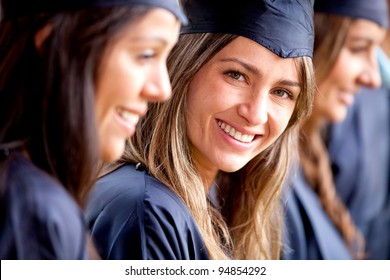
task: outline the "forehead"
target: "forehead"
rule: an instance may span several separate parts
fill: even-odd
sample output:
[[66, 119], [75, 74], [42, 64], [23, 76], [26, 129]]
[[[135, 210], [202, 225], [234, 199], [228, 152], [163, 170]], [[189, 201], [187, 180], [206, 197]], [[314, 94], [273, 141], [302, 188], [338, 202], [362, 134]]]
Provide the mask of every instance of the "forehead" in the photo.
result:
[[167, 36], [171, 34], [176, 37], [175, 30], [180, 27], [180, 23], [176, 17], [170, 12], [164, 9], [160, 8], [151, 8], [144, 14], [139, 17], [136, 17], [129, 21], [124, 31], [128, 33], [128, 36], [135, 37], [159, 36]]
[[352, 22], [352, 23], [348, 33], [348, 39], [365, 39], [370, 41], [373, 43], [377, 44], [381, 43], [385, 36], [386, 31], [387, 30], [382, 27], [376, 23], [372, 21], [364, 19], [357, 19]]
[[228, 44], [213, 57], [212, 61], [219, 61], [233, 58], [242, 62], [255, 68], [263, 75], [272, 74], [278, 76], [282, 76], [297, 79], [298, 71], [297, 65], [293, 58], [284, 58], [280, 57], [265, 47], [258, 43], [245, 37], [239, 36]]

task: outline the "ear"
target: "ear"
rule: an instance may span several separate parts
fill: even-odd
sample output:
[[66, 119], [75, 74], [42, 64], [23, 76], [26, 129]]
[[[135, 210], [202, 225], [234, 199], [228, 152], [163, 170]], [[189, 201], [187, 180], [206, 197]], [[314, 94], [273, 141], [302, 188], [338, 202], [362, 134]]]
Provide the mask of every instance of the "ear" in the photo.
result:
[[53, 28], [51, 24], [46, 24], [46, 25], [42, 27], [39, 31], [37, 31], [34, 37], [34, 42], [35, 46], [39, 51], [42, 50], [42, 49], [44, 42], [50, 34], [52, 32]]

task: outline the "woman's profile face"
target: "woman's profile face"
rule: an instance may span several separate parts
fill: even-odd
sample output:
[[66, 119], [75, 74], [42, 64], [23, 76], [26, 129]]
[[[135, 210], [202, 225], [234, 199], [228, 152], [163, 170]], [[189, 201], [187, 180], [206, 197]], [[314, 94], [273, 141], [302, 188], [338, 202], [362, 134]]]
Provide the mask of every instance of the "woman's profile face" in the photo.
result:
[[168, 99], [171, 94], [171, 87], [166, 66], [166, 60], [169, 53], [178, 39], [180, 24], [174, 15], [165, 9], [156, 8], [151, 10], [137, 21], [130, 24], [120, 35], [119, 39], [115, 41], [105, 56], [100, 67], [96, 89], [96, 105], [97, 121], [101, 154], [101, 159], [106, 162], [118, 159], [122, 154], [124, 150], [125, 139], [133, 135], [138, 121], [146, 112], [148, 102], [155, 102]]
[[348, 32], [347, 37], [335, 64], [324, 81], [318, 84], [318, 92], [315, 98], [314, 112], [324, 118], [332, 122], [339, 122], [345, 119], [347, 113], [348, 107], [352, 105], [354, 101], [354, 96], [358, 93], [361, 86], [375, 88], [380, 86], [381, 81], [376, 54], [376, 49], [385, 37], [385, 30], [377, 24], [368, 20], [360, 19], [352, 22], [351, 26]]
[[215, 175], [218, 170], [229, 172], [237, 171], [274, 142], [286, 128], [294, 109], [301, 88], [297, 66], [292, 58], [282, 59], [261, 45], [244, 37], [238, 37], [226, 46], [198, 71], [189, 85], [187, 118], [187, 134], [193, 149], [194, 162], [201, 173]]

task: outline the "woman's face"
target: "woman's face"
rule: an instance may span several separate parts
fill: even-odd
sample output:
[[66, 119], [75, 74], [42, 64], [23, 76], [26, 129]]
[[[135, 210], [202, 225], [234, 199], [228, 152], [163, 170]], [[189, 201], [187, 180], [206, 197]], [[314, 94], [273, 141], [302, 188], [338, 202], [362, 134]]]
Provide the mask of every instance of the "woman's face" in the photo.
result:
[[244, 37], [238, 37], [220, 51], [205, 65], [198, 71], [189, 85], [187, 119], [187, 133], [193, 148], [194, 162], [202, 176], [208, 177], [207, 181], [211, 181], [218, 171], [233, 172], [238, 170], [275, 141], [285, 129], [293, 112], [301, 87], [297, 68], [293, 59], [282, 59], [261, 45]]
[[96, 102], [97, 121], [101, 154], [101, 159], [106, 162], [118, 159], [124, 151], [125, 139], [133, 135], [138, 121], [146, 112], [148, 102], [153, 102], [165, 100], [171, 96], [171, 87], [166, 66], [166, 60], [168, 55], [178, 38], [180, 23], [173, 14], [163, 9], [157, 8], [150, 11], [140, 19], [127, 27], [103, 59], [97, 83]]
[[313, 112], [322, 118], [332, 122], [339, 122], [345, 119], [348, 107], [352, 105], [354, 101], [354, 96], [359, 92], [360, 86], [363, 86], [375, 88], [380, 86], [381, 80], [376, 57], [376, 49], [384, 38], [385, 34], [385, 30], [375, 23], [367, 20], [360, 19], [353, 22], [347, 36], [346, 40], [334, 65], [326, 79], [322, 82], [318, 84], [318, 92], [315, 98]]

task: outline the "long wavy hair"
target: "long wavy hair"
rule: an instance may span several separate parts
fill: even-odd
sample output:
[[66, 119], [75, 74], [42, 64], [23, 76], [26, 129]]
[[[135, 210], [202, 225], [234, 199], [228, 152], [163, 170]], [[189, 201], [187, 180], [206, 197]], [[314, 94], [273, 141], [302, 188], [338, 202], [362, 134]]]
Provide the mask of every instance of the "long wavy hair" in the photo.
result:
[[191, 145], [187, 137], [186, 119], [188, 86], [199, 69], [204, 65], [218, 52], [237, 37], [236, 35], [203, 33], [182, 35], [168, 58], [168, 68], [172, 83], [173, 97], [165, 103], [151, 105], [147, 114], [141, 121], [133, 138], [129, 140], [125, 154], [121, 160], [107, 168], [106, 172], [128, 162], [139, 162], [145, 165], [150, 173], [178, 195], [188, 207], [198, 226], [211, 259], [278, 259], [280, 254], [280, 230], [281, 226], [279, 202], [282, 183], [286, 175], [291, 158], [296, 148], [297, 134], [296, 123], [310, 113], [314, 89], [312, 59], [304, 57], [294, 59], [297, 67], [302, 88], [293, 113], [287, 128], [277, 140], [240, 170], [232, 173], [219, 172], [215, 182], [220, 190], [220, 209], [216, 209], [208, 199], [201, 177], [193, 163]]
[[[149, 8], [140, 6], [118, 8], [90, 9], [52, 14], [42, 14], [4, 21], [0, 23], [0, 191], [0, 198], [4, 197], [4, 193], [8, 185], [6, 173], [17, 150], [26, 153], [35, 165], [57, 179], [82, 207], [86, 196], [95, 181], [100, 154], [97, 136], [95, 109], [95, 83], [98, 78], [102, 57], [106, 54], [125, 26], [146, 13]], [[51, 32], [38, 49], [33, 40], [37, 32], [46, 26], [50, 26]]]
[[[354, 258], [359, 259], [364, 258], [364, 238], [352, 219], [348, 209], [336, 193], [336, 188], [333, 178], [329, 156], [327, 151], [322, 129], [311, 130], [310, 117], [303, 124], [300, 133], [300, 147], [299, 152], [304, 175], [312, 188], [317, 194], [325, 211], [341, 234], [350, 251]], [[314, 55], [313, 60], [316, 71], [316, 78], [317, 84], [321, 84], [326, 78], [334, 66], [344, 44], [350, 27], [353, 21], [351, 18], [342, 16], [316, 13], [314, 18], [315, 30], [315, 36]], [[323, 94], [319, 92], [316, 94]]]

